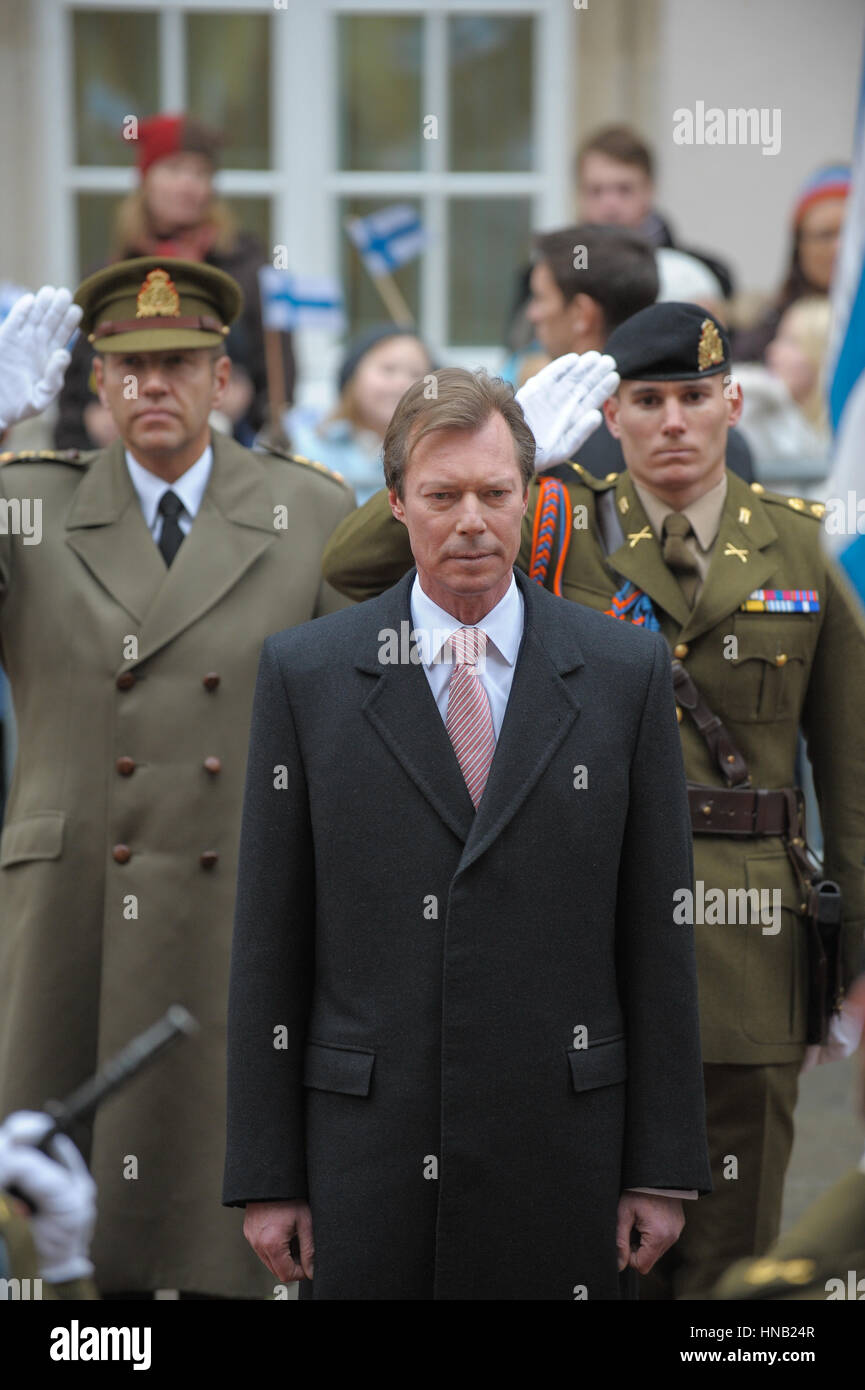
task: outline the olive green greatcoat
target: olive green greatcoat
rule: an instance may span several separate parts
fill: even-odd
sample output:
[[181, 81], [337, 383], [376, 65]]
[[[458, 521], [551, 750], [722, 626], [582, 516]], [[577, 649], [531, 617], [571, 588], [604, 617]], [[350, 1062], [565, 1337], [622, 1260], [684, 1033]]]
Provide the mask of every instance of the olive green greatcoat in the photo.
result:
[[[563, 574], [564, 597], [606, 611], [623, 575], [651, 596], [664, 635], [745, 756], [755, 787], [776, 788], [793, 786], [798, 729], [805, 730], [824, 826], [826, 875], [840, 883], [844, 897], [845, 984], [860, 970], [865, 908], [865, 728], [861, 705], [865, 681], [865, 630], [838, 570], [830, 566], [821, 544], [820, 507], [766, 492], [759, 484], [749, 486], [728, 470], [726, 502], [709, 570], [694, 610], [689, 610], [674, 574], [668, 569], [627, 471], [598, 481], [575, 464], [564, 473], [575, 520]], [[709, 890], [753, 889], [780, 890], [782, 926], [778, 933], [764, 932], [761, 922], [696, 926], [703, 1059], [709, 1063], [762, 1064], [798, 1061], [805, 1051], [807, 967], [806, 938], [795, 877], [779, 838], [738, 838], [695, 836], [695, 879]], [[329, 541], [323, 573], [339, 591], [360, 600], [391, 585], [413, 563], [406, 530], [391, 515], [384, 490], [349, 517]], [[740, 612], [744, 599], [759, 588], [818, 590], [820, 612], [784, 614]], [[680, 725], [687, 777], [698, 784], [726, 785], [695, 726], [686, 715]], [[597, 495], [613, 487], [625, 541], [610, 557], [615, 574], [607, 566], [596, 532]], [[532, 483], [518, 564], [527, 569], [538, 483]]]
[[88, 1158], [99, 1189], [99, 1219], [92, 1253], [101, 1290], [172, 1288], [229, 1296], [268, 1296], [275, 1283], [243, 1239], [239, 1216], [220, 1207], [224, 1147], [225, 1021], [237, 854], [251, 705], [260, 649], [266, 635], [346, 605], [320, 578], [325, 539], [355, 504], [351, 490], [323, 468], [247, 450], [216, 433], [212, 471], [200, 509], [169, 571], [144, 521], [119, 442], [94, 455], [5, 461], [0, 469], [0, 499], [42, 499], [42, 542], [28, 546], [21, 535], [0, 534], [0, 639], [18, 720], [18, 757], [0, 845], [0, 1114], [63, 1096], [177, 1000], [201, 1023], [200, 1035], [177, 1046], [100, 1109]]

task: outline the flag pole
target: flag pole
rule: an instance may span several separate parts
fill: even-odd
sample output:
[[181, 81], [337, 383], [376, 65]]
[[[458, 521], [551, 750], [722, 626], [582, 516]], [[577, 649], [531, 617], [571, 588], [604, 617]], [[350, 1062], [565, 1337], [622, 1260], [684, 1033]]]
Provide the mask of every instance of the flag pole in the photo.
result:
[[268, 434], [272, 442], [283, 446], [288, 443], [282, 421], [283, 415], [286, 405], [283, 345], [281, 331], [264, 328], [265, 361], [268, 393], [269, 415], [269, 425]]

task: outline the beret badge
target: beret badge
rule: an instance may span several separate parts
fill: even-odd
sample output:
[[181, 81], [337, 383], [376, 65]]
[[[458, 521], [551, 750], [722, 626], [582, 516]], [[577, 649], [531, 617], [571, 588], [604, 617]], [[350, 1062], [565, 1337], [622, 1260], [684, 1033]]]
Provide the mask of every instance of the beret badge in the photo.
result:
[[724, 348], [717, 328], [713, 321], [707, 318], [702, 322], [701, 333], [698, 349], [698, 368], [701, 372], [724, 361]]

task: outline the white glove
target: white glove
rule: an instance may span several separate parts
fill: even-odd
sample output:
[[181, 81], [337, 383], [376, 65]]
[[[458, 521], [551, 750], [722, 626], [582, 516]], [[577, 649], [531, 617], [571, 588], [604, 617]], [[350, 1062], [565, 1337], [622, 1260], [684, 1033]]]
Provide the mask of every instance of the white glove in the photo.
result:
[[839, 1014], [832, 1014], [827, 1041], [822, 1046], [814, 1045], [807, 1049], [800, 1073], [804, 1074], [819, 1065], [851, 1056], [857, 1049], [862, 1039], [865, 1015], [861, 1009], [853, 1007], [848, 1001], [843, 1001]]
[[26, 294], [17, 301], [0, 327], [0, 431], [43, 411], [60, 391], [71, 354], [63, 348], [74, 332], [82, 316], [82, 308], [72, 304], [69, 289], [43, 286], [36, 295]]
[[18, 1187], [35, 1209], [29, 1224], [39, 1261], [41, 1277], [55, 1283], [91, 1276], [94, 1268], [87, 1254], [96, 1219], [96, 1186], [79, 1151], [66, 1135], [58, 1134], [50, 1142], [51, 1158], [36, 1148], [53, 1124], [49, 1115], [21, 1110], [10, 1115], [0, 1128], [0, 1188]]
[[540, 471], [570, 459], [600, 425], [602, 417], [599, 407], [617, 390], [620, 380], [613, 357], [590, 351], [581, 355], [570, 353], [556, 359], [543, 368], [517, 391], [516, 397], [536, 442], [536, 469]]

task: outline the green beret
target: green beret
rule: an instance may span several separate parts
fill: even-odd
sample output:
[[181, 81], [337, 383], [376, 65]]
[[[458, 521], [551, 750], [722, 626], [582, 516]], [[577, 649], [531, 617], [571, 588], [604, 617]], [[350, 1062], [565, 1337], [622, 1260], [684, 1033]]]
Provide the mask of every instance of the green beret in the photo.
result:
[[244, 302], [239, 284], [224, 272], [206, 264], [165, 257], [143, 257], [115, 263], [88, 277], [79, 287], [73, 299], [84, 310], [80, 329], [99, 353], [201, 348], [223, 343]]
[[633, 315], [615, 329], [603, 350], [615, 358], [617, 371], [623, 380], [671, 381], [686, 380], [715, 375], [730, 370], [730, 345], [726, 330], [716, 317], [698, 305], [681, 302], [665, 302], [652, 305]]

